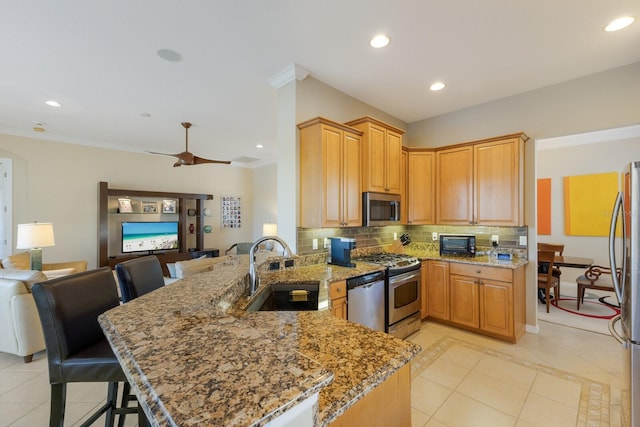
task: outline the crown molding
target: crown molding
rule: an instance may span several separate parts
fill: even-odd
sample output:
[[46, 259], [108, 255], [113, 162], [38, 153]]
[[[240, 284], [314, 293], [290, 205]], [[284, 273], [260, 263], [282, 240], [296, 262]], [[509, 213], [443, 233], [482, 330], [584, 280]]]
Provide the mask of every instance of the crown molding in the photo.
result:
[[301, 81], [305, 79], [311, 72], [298, 64], [293, 63], [286, 67], [270, 79], [269, 78], [269, 82], [276, 90], [295, 80]]
[[545, 138], [536, 140], [536, 150], [548, 150], [575, 146], [596, 143], [606, 142], [640, 137], [640, 124], [609, 129], [588, 132], [558, 137]]

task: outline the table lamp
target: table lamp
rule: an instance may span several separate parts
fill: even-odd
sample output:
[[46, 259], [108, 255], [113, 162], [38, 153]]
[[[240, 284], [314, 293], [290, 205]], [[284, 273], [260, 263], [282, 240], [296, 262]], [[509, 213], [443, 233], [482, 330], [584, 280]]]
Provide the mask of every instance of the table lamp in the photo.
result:
[[17, 240], [16, 249], [30, 249], [30, 269], [42, 271], [42, 247], [55, 246], [53, 227], [51, 223], [43, 223], [33, 222], [35, 223], [18, 224], [17, 235]]
[[[262, 236], [276, 236], [277, 234], [277, 224], [271, 223], [267, 223], [263, 224], [263, 229]], [[274, 247], [274, 242], [272, 241], [267, 241], [264, 245], [265, 249], [269, 251], [272, 251]]]

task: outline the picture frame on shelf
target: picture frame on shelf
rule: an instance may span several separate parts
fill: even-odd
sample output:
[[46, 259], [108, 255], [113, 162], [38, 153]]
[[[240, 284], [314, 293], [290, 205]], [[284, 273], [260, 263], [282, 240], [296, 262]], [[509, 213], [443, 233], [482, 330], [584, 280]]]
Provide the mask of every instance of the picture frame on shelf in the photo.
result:
[[131, 200], [132, 199], [126, 198], [119, 198], [118, 201], [118, 211], [121, 213], [132, 213], [133, 211]]
[[142, 202], [142, 209], [143, 213], [157, 213], [158, 211], [157, 203], [155, 202]]
[[175, 214], [177, 211], [177, 201], [173, 199], [163, 199], [162, 204], [162, 213], [169, 214]]

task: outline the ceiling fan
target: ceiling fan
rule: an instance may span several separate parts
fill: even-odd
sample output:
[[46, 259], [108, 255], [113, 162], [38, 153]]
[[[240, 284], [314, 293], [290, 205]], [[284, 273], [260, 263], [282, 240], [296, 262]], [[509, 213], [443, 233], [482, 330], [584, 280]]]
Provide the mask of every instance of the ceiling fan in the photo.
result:
[[188, 143], [188, 131], [192, 124], [188, 122], [182, 122], [181, 124], [185, 128], [186, 136], [185, 147], [185, 151], [177, 154], [173, 154], [154, 152], [149, 151], [149, 153], [170, 156], [176, 157], [179, 160], [172, 166], [177, 167], [184, 165], [194, 165], [207, 163], [230, 164], [232, 161], [214, 160], [208, 159], [196, 156], [189, 152]]

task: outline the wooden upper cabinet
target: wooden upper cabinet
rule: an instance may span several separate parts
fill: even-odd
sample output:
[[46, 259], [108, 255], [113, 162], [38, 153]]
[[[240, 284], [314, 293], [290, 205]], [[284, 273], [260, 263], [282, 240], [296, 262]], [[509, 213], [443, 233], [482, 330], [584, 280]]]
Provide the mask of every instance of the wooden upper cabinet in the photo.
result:
[[475, 196], [474, 215], [476, 223], [484, 225], [523, 225], [523, 201], [522, 193], [523, 186], [522, 159], [521, 152], [523, 151], [520, 138], [516, 137], [474, 145], [474, 166]]
[[440, 150], [436, 152], [437, 173], [436, 182], [436, 220], [438, 224], [444, 224], [467, 225], [473, 222], [473, 151], [472, 147], [466, 146]]
[[408, 217], [408, 223], [414, 225], [435, 223], [434, 196], [435, 170], [435, 153], [432, 151], [411, 151], [408, 155]]
[[361, 132], [347, 126], [319, 117], [299, 124], [300, 134], [300, 226], [309, 228], [362, 226], [361, 205], [361, 183], [360, 156]]
[[362, 178], [362, 191], [395, 194], [401, 194], [402, 190], [401, 167], [402, 137], [404, 131], [371, 117], [368, 116], [351, 121], [345, 124], [363, 131], [361, 156]]
[[436, 152], [437, 175], [436, 182], [436, 220], [438, 224], [509, 226], [523, 226], [523, 190], [524, 186], [523, 173], [523, 145], [527, 138], [524, 134], [515, 134], [447, 148]]

